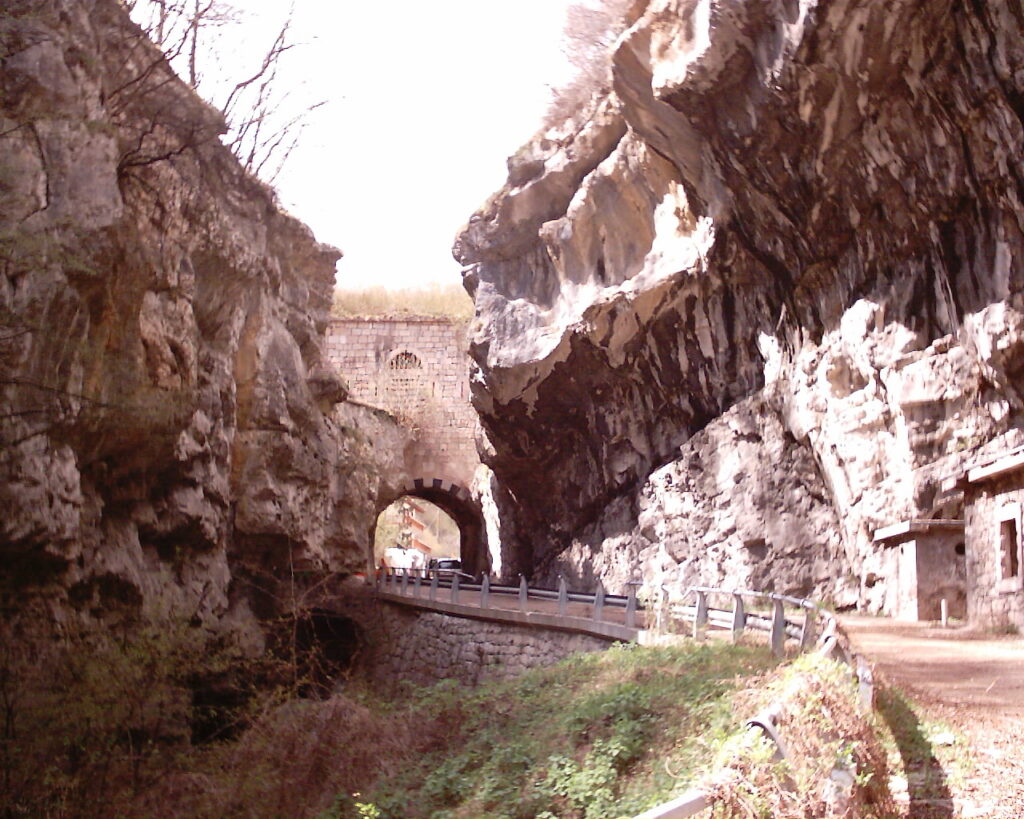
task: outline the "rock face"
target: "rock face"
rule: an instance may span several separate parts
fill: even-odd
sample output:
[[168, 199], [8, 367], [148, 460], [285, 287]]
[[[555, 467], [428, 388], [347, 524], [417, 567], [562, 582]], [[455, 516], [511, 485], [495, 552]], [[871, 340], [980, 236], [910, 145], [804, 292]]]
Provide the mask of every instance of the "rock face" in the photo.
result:
[[549, 579], [559, 572], [652, 582], [755, 584], [877, 609], [891, 605], [883, 578], [891, 558], [872, 543], [873, 529], [899, 519], [958, 515], [957, 501], [940, 495], [940, 479], [976, 450], [1012, 444], [1020, 440], [1024, 232], [1020, 160], [1024, 139], [1024, 12], [1018, 4], [906, 0], [650, 0], [615, 45], [611, 91], [534, 139], [509, 161], [509, 182], [469, 222], [454, 246], [476, 302], [474, 399], [487, 432], [505, 530], [514, 529], [519, 569]]
[[389, 425], [351, 408], [335, 417], [333, 407], [346, 398], [345, 384], [322, 363], [321, 347], [339, 251], [317, 243], [306, 226], [278, 211], [271, 191], [246, 174], [218, 139], [224, 121], [180, 81], [116, 0], [12, 0], [0, 10], [0, 550], [5, 610], [37, 608], [61, 619], [103, 618], [147, 606], [212, 622], [273, 608], [277, 582], [300, 571], [363, 569], [379, 480], [361, 422]]

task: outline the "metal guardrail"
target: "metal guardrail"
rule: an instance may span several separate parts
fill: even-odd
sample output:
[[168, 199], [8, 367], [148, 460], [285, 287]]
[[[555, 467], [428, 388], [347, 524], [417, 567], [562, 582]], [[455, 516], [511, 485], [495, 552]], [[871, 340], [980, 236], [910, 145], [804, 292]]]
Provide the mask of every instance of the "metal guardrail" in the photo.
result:
[[[741, 638], [746, 629], [768, 632], [772, 653], [780, 657], [785, 655], [787, 640], [792, 639], [798, 642], [798, 653], [828, 644], [830, 652], [835, 650], [835, 636], [838, 625], [833, 614], [810, 600], [772, 593], [741, 589], [737, 590], [698, 586], [688, 588], [683, 598], [695, 597], [695, 602], [689, 605], [669, 604], [667, 608], [672, 619], [692, 622], [691, 634], [696, 639], [703, 639], [708, 629], [717, 628], [731, 631], [734, 643]], [[709, 597], [727, 597], [732, 599], [731, 608], [716, 608], [709, 605]], [[765, 601], [769, 613], [756, 612], [746, 601]], [[800, 617], [790, 617], [786, 611], [787, 607], [800, 610]], [[849, 659], [844, 655], [841, 659], [846, 663]]]
[[377, 588], [382, 591], [415, 599], [438, 600], [446, 592], [448, 603], [477, 605], [484, 610], [490, 609], [492, 596], [517, 598], [519, 611], [526, 612], [530, 610], [530, 601], [544, 600], [557, 602], [559, 616], [568, 616], [569, 602], [586, 604], [591, 607], [590, 619], [598, 623], [606, 622], [605, 609], [621, 609], [624, 613], [625, 627], [632, 629], [639, 629], [637, 614], [645, 608], [637, 601], [636, 583], [629, 584], [629, 593], [625, 595], [607, 594], [600, 585], [595, 593], [570, 592], [563, 577], [557, 590], [529, 587], [525, 578], [521, 576], [519, 586], [492, 584], [486, 575], [478, 582], [467, 574], [453, 570], [401, 569], [381, 569], [377, 575]]
[[[637, 583], [630, 583], [628, 595], [608, 595], [600, 586], [594, 594], [569, 592], [563, 577], [557, 590], [530, 588], [522, 576], [518, 586], [492, 584], [486, 576], [479, 582], [464, 573], [448, 570], [387, 569], [378, 572], [376, 580], [378, 590], [395, 595], [436, 601], [446, 593], [449, 602], [460, 605], [478, 605], [480, 609], [491, 609], [491, 596], [516, 597], [520, 612], [528, 612], [530, 600], [557, 601], [559, 614], [565, 617], [569, 602], [591, 604], [591, 620], [602, 623], [606, 607], [623, 608], [627, 628], [637, 629], [637, 611], [645, 611], [649, 630], [668, 630], [665, 620], [688, 623], [691, 636], [701, 641], [711, 629], [729, 630], [735, 643], [748, 630], [766, 633], [774, 655], [785, 656], [788, 641], [794, 641], [797, 654], [810, 650], [848, 665], [860, 683], [862, 706], [871, 707], [873, 690], [870, 667], [846, 648], [835, 615], [810, 600], [767, 592], [699, 586], [688, 587], [681, 600], [693, 599], [691, 603], [669, 601], [667, 591], [662, 587], [662, 598], [649, 607], [637, 600]], [[685, 819], [711, 807], [710, 800], [700, 788], [693, 788], [682, 795], [640, 814], [636, 819]], [[775, 725], [781, 704], [776, 702], [744, 723], [745, 730], [763, 733], [784, 753]], [[730, 608], [719, 608], [709, 605], [709, 600], [722, 597], [732, 599]], [[766, 611], [757, 611], [758, 603], [763, 603]]]
[[[683, 598], [694, 596], [696, 601], [688, 606], [667, 604], [672, 617], [691, 621], [693, 638], [703, 639], [707, 628], [731, 629], [733, 642], [737, 641], [747, 628], [768, 632], [772, 651], [777, 656], [784, 656], [787, 639], [798, 640], [797, 652], [812, 650], [846, 664], [859, 681], [862, 707], [871, 708], [873, 687], [870, 669], [864, 661], [847, 650], [840, 639], [841, 632], [835, 615], [810, 600], [771, 593], [697, 586], [688, 589]], [[711, 807], [710, 798], [699, 788], [692, 788], [680, 796], [641, 813], [636, 819], [687, 819]], [[784, 745], [780, 742], [775, 722], [781, 710], [781, 703], [777, 701], [745, 722], [744, 730], [762, 733], [774, 742], [781, 757], [785, 754]], [[712, 608], [707, 603], [711, 596], [727, 596], [732, 598], [732, 607], [728, 609]], [[762, 600], [769, 604], [770, 614], [749, 611], [745, 600]], [[786, 606], [801, 610], [802, 616], [793, 619], [785, 613]], [[821, 633], [816, 633], [821, 622]]]

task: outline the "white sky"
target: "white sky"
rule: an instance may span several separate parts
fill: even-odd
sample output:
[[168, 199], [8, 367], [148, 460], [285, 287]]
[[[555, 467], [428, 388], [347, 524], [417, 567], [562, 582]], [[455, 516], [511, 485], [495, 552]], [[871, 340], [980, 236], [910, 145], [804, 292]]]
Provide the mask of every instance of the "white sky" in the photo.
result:
[[[568, 0], [395, 0], [387, 3], [347, 0], [295, 0], [292, 39], [304, 44], [285, 55], [281, 76], [298, 106], [326, 99], [327, 104], [310, 115], [309, 126], [276, 183], [285, 207], [312, 227], [318, 240], [338, 246], [345, 254], [338, 267], [338, 283], [347, 288], [382, 284], [393, 287], [460, 281], [460, 271], [449, 250], [458, 228], [505, 181], [505, 159], [534, 133], [548, 101], [547, 86], [560, 83], [568, 72], [559, 45]], [[226, 42], [219, 64], [236, 80], [260, 60], [288, 8], [279, 0], [226, 0], [246, 15], [247, 23], [223, 35], [244, 44], [233, 54]]]

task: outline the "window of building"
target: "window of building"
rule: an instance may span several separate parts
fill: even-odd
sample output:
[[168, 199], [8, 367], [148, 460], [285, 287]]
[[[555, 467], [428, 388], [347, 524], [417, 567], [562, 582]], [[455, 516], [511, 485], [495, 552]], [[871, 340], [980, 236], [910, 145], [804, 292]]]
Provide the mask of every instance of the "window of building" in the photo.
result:
[[394, 355], [389, 362], [388, 366], [392, 370], [405, 370], [418, 369], [422, 368], [422, 363], [420, 359], [416, 354], [409, 351], [403, 351]]
[[1021, 585], [1021, 520], [1020, 505], [1014, 504], [1002, 508], [998, 516], [997, 555], [997, 581], [1001, 591], [1018, 590]]
[[1002, 521], [1000, 525], [1000, 565], [1002, 579], [1007, 579], [1019, 576], [1018, 539], [1016, 520], [1012, 519]]

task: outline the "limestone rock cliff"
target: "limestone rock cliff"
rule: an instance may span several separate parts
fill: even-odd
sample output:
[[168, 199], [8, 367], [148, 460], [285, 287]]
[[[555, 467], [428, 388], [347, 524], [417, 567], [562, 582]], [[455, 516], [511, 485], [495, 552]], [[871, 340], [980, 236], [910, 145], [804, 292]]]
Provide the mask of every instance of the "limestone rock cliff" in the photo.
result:
[[218, 140], [223, 119], [181, 82], [116, 0], [11, 0], [0, 11], [0, 540], [5, 610], [35, 608], [59, 619], [107, 617], [149, 606], [210, 622], [273, 606], [274, 584], [296, 571], [363, 569], [379, 479], [357, 418], [334, 416], [334, 406], [346, 398], [346, 385], [322, 362], [321, 344], [339, 251], [316, 242], [308, 228], [278, 209], [272, 191], [247, 174]]
[[956, 502], [938, 494], [939, 479], [983, 443], [991, 448], [1020, 440], [1024, 219], [1021, 161], [1024, 136], [1024, 12], [1019, 4], [924, 0], [650, 0], [614, 46], [611, 91], [532, 140], [509, 163], [509, 181], [470, 221], [454, 245], [477, 305], [471, 350], [477, 364], [474, 399], [487, 432], [499, 503], [521, 569], [549, 578], [559, 572], [623, 581], [640, 573], [650, 582], [731, 582], [832, 597], [838, 604], [885, 608], [886, 555], [871, 542], [874, 528], [913, 516], [954, 515]]

